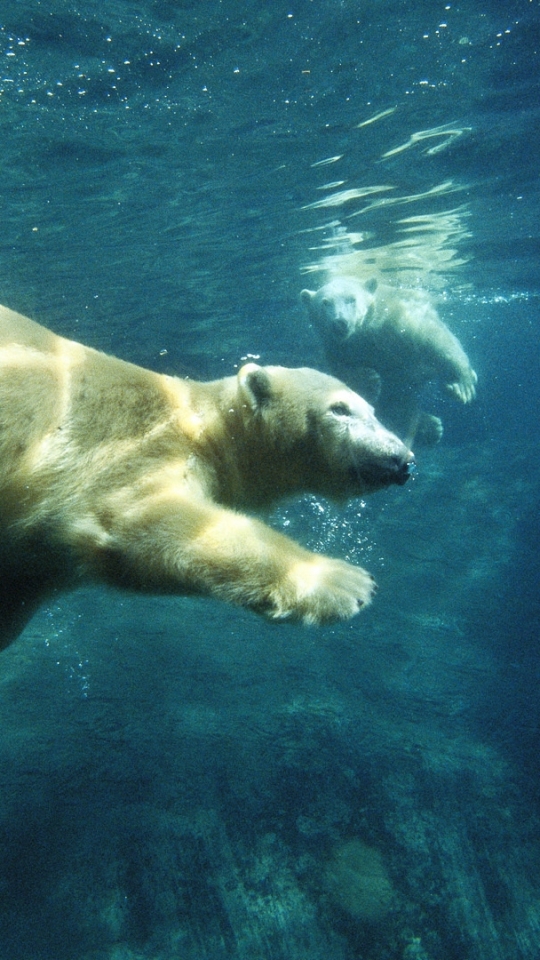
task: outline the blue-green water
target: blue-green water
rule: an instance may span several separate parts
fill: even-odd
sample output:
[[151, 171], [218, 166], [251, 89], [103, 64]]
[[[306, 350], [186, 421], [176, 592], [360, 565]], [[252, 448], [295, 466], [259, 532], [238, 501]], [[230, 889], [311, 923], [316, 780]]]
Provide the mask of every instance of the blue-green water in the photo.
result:
[[[309, 497], [275, 511], [273, 522], [313, 548], [355, 560], [373, 571], [381, 587], [373, 607], [348, 625], [317, 630], [268, 626], [253, 616], [207, 601], [124, 597], [95, 589], [64, 597], [38, 614], [0, 662], [0, 960], [536, 960], [540, 944], [539, 583], [538, 545], [539, 283], [538, 185], [540, 9], [530, 1], [336, 0], [81, 2], [2, 2], [0, 6], [1, 239], [0, 301], [69, 336], [159, 371], [204, 378], [228, 375], [248, 352], [269, 363], [322, 366], [321, 349], [299, 305], [299, 290], [321, 279], [302, 270], [319, 259], [333, 220], [368, 235], [365, 246], [389, 245], [399, 233], [398, 218], [460, 210], [459, 268], [424, 280], [438, 291], [441, 313], [461, 339], [479, 375], [478, 400], [465, 409], [435, 393], [431, 402], [446, 424], [443, 442], [419, 453], [417, 476], [406, 486], [339, 509]], [[407, 204], [362, 210], [361, 200], [338, 208], [310, 206], [332, 192], [387, 184], [395, 196], [430, 195]], [[449, 181], [456, 192], [432, 193]]]

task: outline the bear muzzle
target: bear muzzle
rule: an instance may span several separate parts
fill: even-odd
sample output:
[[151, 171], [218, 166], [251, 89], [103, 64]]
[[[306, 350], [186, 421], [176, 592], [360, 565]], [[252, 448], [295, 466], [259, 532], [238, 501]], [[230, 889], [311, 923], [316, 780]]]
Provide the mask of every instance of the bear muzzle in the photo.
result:
[[347, 320], [341, 317], [336, 317], [331, 324], [331, 329], [334, 340], [340, 342], [345, 342], [351, 334], [352, 330], [351, 326]]
[[409, 478], [416, 470], [416, 465], [413, 454], [407, 450], [404, 455], [391, 454], [370, 464], [363, 464], [361, 468], [356, 471], [356, 477], [362, 484], [366, 484], [373, 490], [394, 484], [401, 486], [405, 484]]
[[399, 485], [404, 485], [412, 474], [416, 471], [416, 463], [412, 453], [409, 453], [406, 459], [395, 458], [396, 461], [394, 469], [394, 482]]

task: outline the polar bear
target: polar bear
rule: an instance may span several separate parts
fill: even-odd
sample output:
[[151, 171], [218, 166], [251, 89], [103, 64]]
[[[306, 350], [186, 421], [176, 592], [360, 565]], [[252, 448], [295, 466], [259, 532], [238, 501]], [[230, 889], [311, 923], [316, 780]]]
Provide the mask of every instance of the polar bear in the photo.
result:
[[342, 500], [406, 481], [413, 466], [413, 454], [377, 421], [369, 404], [333, 377], [311, 370], [245, 364], [236, 375], [211, 382], [188, 381], [158, 374], [69, 341], [3, 306], [0, 310], [0, 648], [16, 637], [39, 604], [52, 595], [86, 582], [101, 582], [121, 589], [164, 594], [199, 594], [227, 600], [276, 620], [287, 619], [319, 624], [350, 618], [371, 600], [375, 581], [364, 569], [312, 553], [243, 511], [268, 506], [285, 495], [307, 491]]
[[460, 343], [439, 317], [428, 295], [424, 291], [396, 288], [381, 284], [374, 278], [365, 282], [346, 276], [333, 278], [316, 292], [305, 289], [300, 295], [313, 325], [321, 337], [330, 371], [375, 406], [376, 413], [387, 426], [409, 441], [414, 435], [418, 443], [431, 444], [438, 442], [442, 435], [442, 423], [439, 418], [421, 411], [419, 405], [419, 394], [428, 382], [434, 380], [442, 382], [449, 393], [464, 404], [469, 403], [475, 397], [477, 377]]

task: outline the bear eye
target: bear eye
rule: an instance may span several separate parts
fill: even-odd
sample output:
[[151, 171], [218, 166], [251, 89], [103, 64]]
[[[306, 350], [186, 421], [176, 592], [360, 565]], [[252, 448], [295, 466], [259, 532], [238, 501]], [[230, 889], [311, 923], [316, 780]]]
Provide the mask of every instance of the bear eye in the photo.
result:
[[341, 417], [348, 417], [352, 415], [352, 412], [348, 404], [343, 401], [340, 401], [335, 403], [330, 406], [330, 411], [335, 415]]

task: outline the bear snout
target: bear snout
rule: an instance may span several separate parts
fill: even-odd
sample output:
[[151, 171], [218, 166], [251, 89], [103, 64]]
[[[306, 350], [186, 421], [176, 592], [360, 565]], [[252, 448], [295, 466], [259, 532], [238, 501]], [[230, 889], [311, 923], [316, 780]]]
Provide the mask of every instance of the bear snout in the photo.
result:
[[412, 455], [409, 453], [405, 459], [396, 456], [392, 458], [394, 462], [393, 467], [394, 482], [399, 485], [404, 485], [416, 469], [416, 464]]
[[391, 455], [384, 461], [379, 464], [378, 469], [374, 470], [375, 475], [378, 471], [378, 480], [385, 485], [397, 484], [401, 486], [405, 484], [414, 471], [415, 467], [413, 460], [396, 455]]
[[416, 469], [416, 465], [414, 455], [411, 450], [396, 437], [393, 437], [394, 442], [387, 452], [385, 467], [389, 475], [389, 482], [404, 485]]
[[332, 332], [335, 340], [340, 341], [346, 340], [349, 335], [349, 325], [346, 319], [337, 316], [332, 322]]
[[403, 447], [404, 453], [389, 453], [383, 457], [379, 454], [371, 463], [363, 462], [356, 470], [351, 473], [351, 477], [356, 473], [357, 480], [360, 480], [362, 484], [367, 484], [368, 488], [372, 490], [395, 484], [400, 486], [404, 485], [416, 469], [416, 465], [412, 454]]

